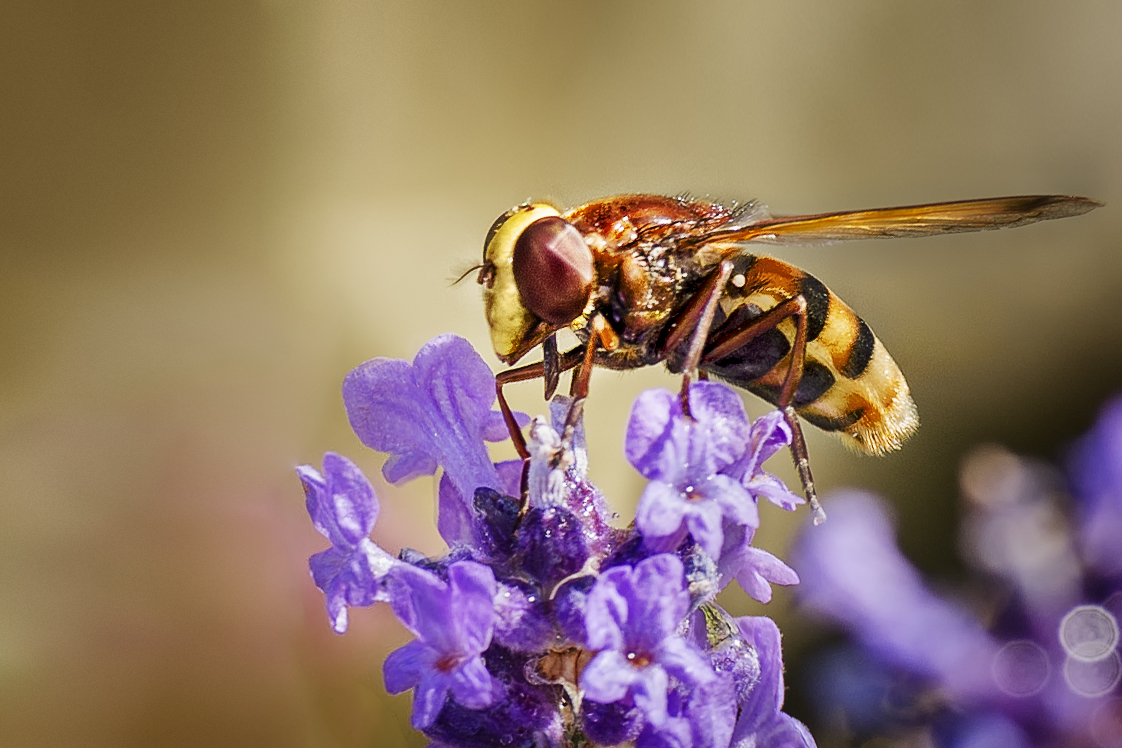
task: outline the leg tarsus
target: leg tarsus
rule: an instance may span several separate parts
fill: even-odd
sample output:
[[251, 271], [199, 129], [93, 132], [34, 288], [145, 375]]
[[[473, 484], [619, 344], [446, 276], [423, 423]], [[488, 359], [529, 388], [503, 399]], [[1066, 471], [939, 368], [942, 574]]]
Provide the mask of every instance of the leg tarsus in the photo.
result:
[[792, 436], [790, 449], [795, 466], [801, 480], [804, 492], [810, 506], [814, 524], [818, 525], [825, 521], [826, 515], [818, 499], [810, 466], [805, 440], [797, 414], [792, 406], [788, 406], [782, 409], [784, 418], [790, 429]]

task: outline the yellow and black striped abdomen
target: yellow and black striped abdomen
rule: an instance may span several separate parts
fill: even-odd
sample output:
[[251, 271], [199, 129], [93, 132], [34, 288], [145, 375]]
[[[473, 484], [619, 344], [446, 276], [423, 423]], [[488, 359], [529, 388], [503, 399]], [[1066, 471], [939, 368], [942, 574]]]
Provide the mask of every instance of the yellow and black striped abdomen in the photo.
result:
[[[822, 429], [849, 437], [846, 441], [862, 451], [876, 455], [899, 448], [918, 426], [918, 415], [907, 384], [899, 368], [865, 322], [816, 278], [793, 266], [773, 258], [744, 255], [737, 257], [732, 279], [721, 302], [721, 313], [710, 335], [710, 341], [800, 293], [807, 301], [808, 340], [803, 375], [795, 397], [796, 411], [803, 419]], [[720, 360], [703, 362], [701, 369], [754, 393], [771, 402], [776, 402], [789, 367], [795, 324], [790, 318]]]

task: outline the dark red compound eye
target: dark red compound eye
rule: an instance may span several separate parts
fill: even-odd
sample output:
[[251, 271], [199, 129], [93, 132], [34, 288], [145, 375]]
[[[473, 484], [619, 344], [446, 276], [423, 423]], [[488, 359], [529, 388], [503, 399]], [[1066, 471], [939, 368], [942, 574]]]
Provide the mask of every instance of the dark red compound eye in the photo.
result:
[[545, 217], [529, 225], [517, 239], [512, 260], [515, 281], [523, 303], [530, 312], [550, 324], [559, 325], [567, 324], [580, 315], [588, 300], [595, 275], [592, 254], [579, 231], [561, 217]]

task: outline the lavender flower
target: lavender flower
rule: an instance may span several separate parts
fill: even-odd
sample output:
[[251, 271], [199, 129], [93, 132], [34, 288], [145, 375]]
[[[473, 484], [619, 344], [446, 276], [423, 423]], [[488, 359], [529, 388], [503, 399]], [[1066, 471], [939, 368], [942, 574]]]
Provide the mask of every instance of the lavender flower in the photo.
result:
[[490, 706], [493, 700], [492, 680], [481, 655], [489, 647], [495, 623], [494, 600], [497, 590], [493, 572], [487, 566], [467, 561], [450, 564], [447, 570], [448, 582], [443, 582], [430, 572], [402, 563], [391, 576], [392, 604], [396, 616], [418, 639], [390, 653], [384, 664], [386, 687], [391, 694], [415, 688], [412, 722], [415, 728], [424, 729], [435, 721], [449, 693], [462, 705], [472, 709]]
[[798, 575], [770, 553], [750, 546], [759, 518], [756, 497], [763, 496], [789, 511], [804, 501], [761, 467], [764, 461], [791, 441], [791, 433], [778, 410], [749, 424], [740, 399], [730, 389], [716, 383], [698, 382], [690, 386], [692, 419], [684, 415], [677, 395], [666, 390], [645, 391], [635, 403], [628, 428], [627, 458], [650, 481], [637, 507], [636, 524], [649, 548], [658, 551], [676, 549], [688, 534], [717, 562], [722, 587], [735, 577], [748, 594], [765, 603], [771, 599], [771, 583], [785, 585], [798, 584]]
[[760, 417], [751, 425], [747, 449], [725, 472], [740, 481], [746, 490], [757, 499], [762, 496], [774, 504], [789, 511], [804, 503], [804, 498], [791, 492], [782, 481], [775, 476], [763, 470], [763, 463], [780, 450], [785, 448], [791, 443], [792, 435], [782, 412], [777, 410]]
[[739, 397], [729, 389], [716, 383], [698, 382], [690, 386], [691, 419], [684, 414], [678, 397], [668, 390], [650, 390], [640, 395], [633, 408], [627, 431], [626, 457], [649, 481], [636, 509], [636, 523], [650, 549], [662, 551], [675, 549], [688, 534], [715, 559], [720, 553], [724, 537], [723, 520], [735, 525], [756, 528], [759, 523], [757, 507], [740, 482], [722, 472], [744, 455], [750, 426]]
[[791, 438], [782, 420], [769, 415], [751, 424], [736, 394], [722, 385], [700, 382], [691, 389], [691, 418], [685, 417], [673, 394], [656, 390], [639, 396], [628, 431], [624, 452], [649, 480], [636, 524], [626, 530], [615, 529], [603, 497], [587, 477], [588, 455], [579, 423], [570, 445], [558, 435], [571, 403], [555, 397], [550, 418], [538, 417], [531, 423], [525, 496], [522, 461], [492, 464], [483, 440], [506, 437], [505, 425], [492, 407], [495, 380], [481, 358], [460, 338], [442, 335], [425, 346], [412, 363], [379, 358], [359, 366], [344, 381], [344, 400], [354, 431], [366, 445], [390, 453], [382, 474], [393, 483], [443, 470], [438, 491], [438, 528], [451, 547], [447, 555], [431, 559], [405, 548], [394, 561], [367, 538], [379, 510], [372, 489], [353, 465], [334, 454], [325, 457], [324, 475], [300, 467], [313, 520], [334, 546], [311, 560], [316, 583], [325, 591], [334, 628], [346, 629], [346, 606], [385, 601], [416, 639], [388, 656], [383, 671], [389, 692], [413, 691], [412, 723], [441, 748], [489, 748], [494, 745], [571, 747], [632, 742], [638, 748], [717, 748], [782, 745], [814, 746], [804, 727], [781, 712], [783, 685], [778, 633], [761, 635], [766, 619], [732, 619], [711, 601], [733, 577], [758, 599], [770, 598], [770, 583], [797, 583], [795, 572], [772, 555], [750, 545], [759, 520], [756, 502], [761, 495], [789, 509], [800, 502], [760, 464]]
[[327, 453], [323, 459], [324, 475], [307, 465], [298, 467], [297, 472], [305, 491], [307, 509], [315, 528], [332, 542], [332, 548], [311, 556], [309, 564], [315, 585], [325, 593], [328, 613], [333, 629], [341, 635], [348, 627], [347, 606], [368, 606], [377, 601], [389, 600], [381, 584], [394, 563], [393, 559], [368, 537], [377, 519], [380, 509], [373, 489], [364, 475], [352, 462], [337, 454]]
[[754, 748], [759, 745], [773, 748], [802, 748], [815, 744], [804, 725], [781, 711], [784, 699], [784, 687], [779, 628], [770, 619], [762, 617], [742, 617], [735, 621], [743, 640], [755, 649], [760, 660], [760, 681], [741, 701], [741, 712], [732, 737], [732, 748]]
[[690, 600], [685, 588], [682, 562], [673, 554], [659, 554], [643, 561], [634, 567], [615, 567], [602, 574], [589, 596], [585, 618], [588, 648], [598, 652], [581, 675], [580, 684], [589, 700], [606, 703], [630, 699], [649, 723], [658, 729], [667, 721], [667, 692], [671, 675], [690, 687], [704, 685], [716, 677], [700, 651], [674, 633], [687, 613]]
[[450, 485], [441, 491], [441, 533], [449, 543], [469, 542], [463, 518], [476, 487], [501, 488], [500, 478], [486, 451], [484, 440], [500, 441], [508, 435], [500, 413], [489, 410], [496, 397], [492, 372], [466, 340], [448, 334], [433, 339], [420, 350], [412, 363], [380, 357], [364, 363], [348, 374], [343, 383], [343, 399], [352, 428], [363, 443], [376, 450], [391, 454], [382, 470], [386, 480], [396, 484], [443, 469]]

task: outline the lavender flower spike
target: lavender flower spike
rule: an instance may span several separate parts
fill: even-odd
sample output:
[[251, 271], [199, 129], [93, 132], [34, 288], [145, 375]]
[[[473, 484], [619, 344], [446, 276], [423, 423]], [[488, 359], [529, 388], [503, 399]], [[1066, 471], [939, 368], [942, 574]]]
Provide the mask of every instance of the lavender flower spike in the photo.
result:
[[333, 547], [310, 557], [309, 564], [315, 584], [325, 595], [328, 613], [335, 633], [343, 634], [348, 627], [347, 606], [365, 606], [388, 599], [381, 582], [395, 563], [393, 558], [370, 540], [368, 536], [377, 520], [380, 508], [372, 487], [360, 469], [346, 458], [329, 452], [323, 458], [324, 475], [307, 465], [296, 468], [304, 488], [308, 512], [316, 529], [331, 541]]
[[493, 703], [493, 681], [481, 655], [490, 645], [495, 623], [494, 601], [497, 585], [491, 568], [474, 562], [462, 561], [451, 564], [447, 569], [448, 583], [444, 582], [430, 572], [403, 563], [396, 567], [389, 580], [393, 610], [402, 623], [417, 639], [391, 653], [384, 663], [385, 685], [390, 694], [414, 688], [412, 723], [417, 729], [426, 729], [437, 719], [449, 693], [460, 704], [470, 709], [483, 709]]
[[587, 698], [600, 703], [612, 703], [631, 697], [648, 722], [657, 728], [667, 721], [667, 694], [671, 675], [692, 687], [708, 683], [716, 677], [705, 657], [691, 644], [674, 633], [689, 607], [689, 596], [684, 584], [683, 565], [673, 554], [660, 554], [646, 559], [634, 567], [615, 567], [602, 574], [588, 598], [585, 620], [589, 650], [599, 651], [581, 675], [580, 684]]
[[587, 476], [589, 455], [579, 421], [568, 444], [560, 436], [572, 402], [559, 395], [550, 404], [550, 416], [535, 418], [528, 436], [529, 470], [521, 459], [493, 464], [484, 441], [507, 438], [502, 415], [490, 410], [496, 394], [492, 373], [466, 341], [447, 334], [429, 342], [412, 362], [374, 358], [349, 373], [342, 390], [350, 423], [364, 444], [389, 454], [382, 472], [392, 483], [439, 471], [437, 527], [450, 549], [432, 557], [405, 548], [394, 560], [368, 538], [379, 509], [373, 490], [354, 464], [328, 453], [322, 475], [309, 466], [299, 468], [313, 522], [333, 546], [310, 560], [315, 582], [324, 592], [335, 631], [346, 630], [348, 607], [386, 600], [414, 639], [384, 660], [384, 682], [389, 693], [412, 691], [412, 724], [432, 741], [431, 748], [574, 748], [628, 744], [638, 748], [801, 748], [814, 745], [799, 724], [783, 715], [779, 643], [737, 623], [712, 602], [724, 580], [736, 578], [758, 599], [770, 597], [770, 584], [797, 582], [794, 572], [772, 555], [750, 546], [758, 522], [757, 497], [763, 495], [786, 507], [798, 502], [759, 465], [790, 437], [783, 424], [771, 417], [750, 424], [738, 395], [720, 383], [700, 382], [691, 387], [691, 416], [684, 415], [676, 393], [648, 390], [635, 404], [625, 443], [627, 457], [649, 481], [635, 522], [625, 529], [615, 528], [603, 497]]

